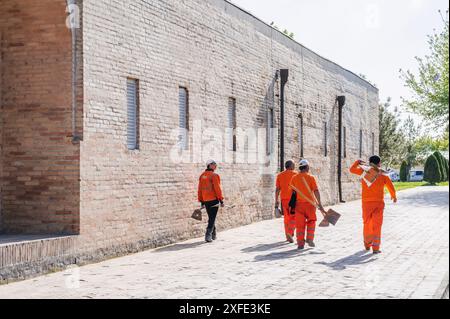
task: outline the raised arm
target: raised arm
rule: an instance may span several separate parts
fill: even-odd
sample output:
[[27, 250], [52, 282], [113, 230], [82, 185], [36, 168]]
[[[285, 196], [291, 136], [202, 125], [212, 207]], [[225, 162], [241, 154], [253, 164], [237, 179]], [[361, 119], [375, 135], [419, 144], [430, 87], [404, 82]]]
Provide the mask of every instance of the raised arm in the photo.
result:
[[360, 176], [364, 173], [364, 170], [360, 167], [361, 161], [359, 160], [355, 162], [350, 169], [350, 173]]

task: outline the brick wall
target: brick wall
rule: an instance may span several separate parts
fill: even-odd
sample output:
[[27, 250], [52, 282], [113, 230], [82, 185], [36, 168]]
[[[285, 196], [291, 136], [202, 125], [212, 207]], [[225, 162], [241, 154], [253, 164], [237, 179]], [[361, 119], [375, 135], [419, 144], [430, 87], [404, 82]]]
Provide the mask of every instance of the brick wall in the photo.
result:
[[66, 0], [0, 0], [1, 57], [1, 144], [2, 148], [1, 202], [2, 231], [6, 233], [77, 233], [79, 229], [79, 145], [72, 144], [71, 71], [71, 41], [70, 30], [65, 26], [66, 14]]
[[[115, 0], [85, 0], [83, 13], [84, 87], [84, 141], [81, 146], [81, 241], [85, 250], [126, 244], [159, 245], [201, 234], [206, 226], [190, 219], [190, 215], [196, 206], [196, 182], [204, 167], [203, 163], [173, 163], [169, 155], [176, 140], [169, 133], [178, 126], [178, 86], [188, 87], [190, 100], [190, 128], [200, 119], [203, 128], [226, 128], [228, 99], [233, 96], [237, 102], [237, 125], [243, 128], [266, 127], [266, 109], [274, 95], [277, 127], [279, 123], [279, 80], [274, 80], [277, 69], [289, 67], [291, 75], [287, 87], [287, 120], [286, 137], [287, 157], [299, 161], [298, 131], [297, 118], [300, 113], [304, 115], [305, 135], [305, 156], [311, 160], [314, 174], [318, 176], [324, 199], [328, 204], [337, 202], [337, 111], [335, 101], [337, 95], [347, 95], [344, 123], [348, 131], [348, 156], [344, 164], [344, 197], [348, 200], [358, 198], [358, 180], [346, 173], [350, 164], [359, 154], [359, 129], [364, 129], [364, 156], [370, 155], [370, 133], [378, 133], [378, 91], [360, 78], [292, 41], [261, 22], [222, 0], [161, 0], [155, 1]], [[273, 217], [274, 174], [261, 174], [261, 167], [254, 165], [222, 163], [219, 169], [227, 202], [237, 204], [234, 209], [222, 212], [218, 221], [220, 230]], [[128, 77], [139, 79], [140, 119], [140, 151], [128, 151], [126, 144], [126, 81]], [[323, 121], [329, 124], [329, 156], [324, 158], [323, 139]]]

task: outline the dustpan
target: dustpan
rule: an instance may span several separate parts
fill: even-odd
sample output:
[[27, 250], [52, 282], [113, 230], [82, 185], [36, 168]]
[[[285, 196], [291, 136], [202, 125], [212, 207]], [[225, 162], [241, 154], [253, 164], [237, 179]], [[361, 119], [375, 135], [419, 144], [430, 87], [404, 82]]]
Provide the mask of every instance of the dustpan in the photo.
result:
[[192, 218], [198, 221], [202, 221], [202, 209], [199, 209], [195, 210], [193, 214], [192, 213]]
[[[200, 209], [196, 209], [192, 215], [191, 217], [196, 220], [198, 221], [202, 221], [203, 210], [207, 209], [206, 208], [202, 208]], [[216, 204], [218, 205], [212, 206], [213, 207], [220, 207], [220, 204]], [[232, 206], [228, 208], [232, 208], [235, 206]]]
[[319, 227], [329, 227], [330, 225], [329, 221], [325, 218], [319, 225]]
[[332, 209], [329, 209], [327, 213], [326, 220], [334, 226], [336, 226], [337, 223], [341, 217], [341, 214], [340, 214]]

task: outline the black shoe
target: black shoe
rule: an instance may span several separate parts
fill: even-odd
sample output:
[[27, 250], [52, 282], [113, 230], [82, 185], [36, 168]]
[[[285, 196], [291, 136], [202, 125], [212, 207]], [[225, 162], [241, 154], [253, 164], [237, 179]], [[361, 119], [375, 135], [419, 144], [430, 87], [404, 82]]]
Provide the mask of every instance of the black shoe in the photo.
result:
[[315, 241], [309, 240], [305, 242], [310, 246], [308, 247], [315, 248], [316, 247], [315, 243], [313, 242]]
[[298, 250], [304, 250], [305, 246], [303, 245], [299, 245], [298, 248]]
[[286, 240], [290, 243], [294, 243], [294, 237], [292, 235], [288, 234], [286, 234]]
[[382, 252], [378, 250], [379, 251], [373, 251], [373, 254], [376, 255], [383, 253]]
[[205, 240], [207, 243], [212, 243], [213, 241], [212, 236], [207, 236], [206, 235]]

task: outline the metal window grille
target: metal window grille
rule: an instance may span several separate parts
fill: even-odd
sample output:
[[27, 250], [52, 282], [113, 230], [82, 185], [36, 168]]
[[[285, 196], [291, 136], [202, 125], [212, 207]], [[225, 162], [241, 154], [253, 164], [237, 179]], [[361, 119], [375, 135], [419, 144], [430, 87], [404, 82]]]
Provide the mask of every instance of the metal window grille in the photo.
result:
[[134, 79], [127, 79], [127, 145], [129, 150], [135, 150], [139, 148], [138, 137], [139, 139], [139, 116], [138, 93], [138, 80]]
[[189, 146], [189, 133], [188, 135], [189, 129], [189, 97], [187, 88], [181, 87], [179, 89], [179, 127], [180, 131], [179, 138], [179, 144], [181, 149], [187, 150]]
[[229, 142], [229, 146], [231, 151], [237, 151], [237, 141], [236, 136], [237, 120], [236, 111], [237, 113], [236, 106], [236, 99], [232, 98], [229, 99], [228, 112], [228, 127], [230, 130]]

